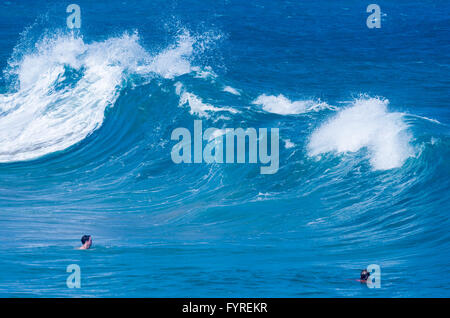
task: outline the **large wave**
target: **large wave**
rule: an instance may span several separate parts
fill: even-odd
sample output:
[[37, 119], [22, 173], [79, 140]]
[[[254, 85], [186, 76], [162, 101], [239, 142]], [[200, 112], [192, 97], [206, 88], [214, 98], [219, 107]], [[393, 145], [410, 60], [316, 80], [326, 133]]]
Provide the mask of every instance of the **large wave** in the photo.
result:
[[37, 43], [33, 51], [22, 56], [17, 60], [10, 62], [11, 66], [7, 71], [9, 77], [17, 79], [15, 91], [0, 95], [0, 163], [33, 159], [51, 153], [63, 150], [82, 140], [102, 125], [106, 108], [114, 105], [124, 85], [131, 75], [147, 76], [156, 75], [165, 78], [172, 78], [192, 71], [189, 59], [192, 55], [195, 39], [186, 33], [179, 36], [175, 44], [153, 56], [140, 45], [138, 33], [126, 33], [119, 37], [111, 37], [104, 41], [87, 43], [81, 37], [70, 34], [61, 34], [45, 37]]
[[[388, 111], [388, 99], [364, 97], [355, 100], [350, 107], [339, 108], [317, 99], [309, 99], [293, 101], [281, 94], [277, 96], [263, 93], [256, 98], [241, 95], [242, 90], [233, 88], [225, 83], [216, 84], [217, 75], [209, 66], [201, 67], [192, 65], [192, 58], [197, 46], [201, 48], [203, 44], [197, 45], [197, 39], [183, 29], [171, 45], [153, 55], [141, 45], [138, 32], [128, 33], [102, 41], [86, 43], [81, 36], [57, 33], [51, 36], [46, 36], [36, 43], [33, 49], [10, 61], [10, 66], [6, 71], [9, 78], [16, 78], [15, 89], [0, 96], [0, 162], [9, 162], [29, 160], [66, 149], [84, 139], [102, 126], [107, 108], [115, 105], [117, 99], [126, 85], [144, 84], [157, 77], [171, 81], [179, 107], [187, 107], [191, 116], [208, 119], [216, 112], [221, 120], [240, 115], [242, 107], [216, 106], [191, 91], [179, 78], [185, 74], [194, 73], [193, 79], [209, 80], [212, 90], [216, 89], [216, 94], [230, 93], [238, 100], [234, 103], [250, 104], [237, 122], [249, 121], [252, 116], [252, 105], [260, 105], [266, 113], [284, 116], [337, 111], [335, 115], [319, 126], [306, 139], [306, 150], [308, 155], [314, 157], [327, 153], [341, 154], [367, 150], [372, 167], [377, 170], [383, 170], [401, 167], [406, 159], [415, 156], [414, 148], [411, 144], [412, 134], [401, 113]], [[284, 138], [287, 149], [296, 148], [290, 138]], [[314, 121], [309, 116], [298, 121]]]

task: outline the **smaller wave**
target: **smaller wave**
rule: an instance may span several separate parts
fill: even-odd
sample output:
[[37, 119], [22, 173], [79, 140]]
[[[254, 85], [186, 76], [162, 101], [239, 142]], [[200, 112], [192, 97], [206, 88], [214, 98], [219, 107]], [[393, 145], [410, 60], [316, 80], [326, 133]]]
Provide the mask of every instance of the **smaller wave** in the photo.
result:
[[262, 94], [252, 103], [256, 105], [261, 105], [263, 109], [268, 112], [283, 115], [287, 115], [300, 114], [305, 113], [311, 111], [319, 111], [325, 109], [333, 109], [335, 108], [324, 102], [316, 101], [312, 100], [296, 101], [293, 102], [281, 94], [277, 96]]
[[349, 152], [355, 152], [365, 148], [369, 151], [370, 163], [375, 170], [384, 170], [401, 167], [407, 158], [414, 156], [414, 150], [410, 144], [412, 137], [407, 130], [407, 125], [404, 120], [403, 114], [395, 112], [389, 112], [387, 108], [389, 101], [385, 99], [373, 98], [359, 98], [353, 102], [351, 106], [340, 111], [336, 115], [313, 132], [307, 145], [308, 153], [311, 157], [326, 153], [333, 152], [341, 154]]

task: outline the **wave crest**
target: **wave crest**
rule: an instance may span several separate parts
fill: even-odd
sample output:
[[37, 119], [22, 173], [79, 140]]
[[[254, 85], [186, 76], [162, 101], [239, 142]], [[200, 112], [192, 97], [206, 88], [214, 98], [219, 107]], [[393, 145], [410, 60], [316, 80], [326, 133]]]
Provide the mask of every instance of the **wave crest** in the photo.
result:
[[312, 100], [296, 101], [293, 102], [281, 94], [277, 96], [267, 95], [263, 94], [253, 101], [253, 104], [257, 105], [261, 105], [264, 110], [268, 112], [277, 114], [282, 115], [287, 115], [300, 114], [305, 113], [311, 111], [318, 111], [324, 109], [332, 109], [332, 107], [326, 103]]
[[313, 132], [307, 145], [308, 153], [311, 157], [330, 152], [340, 153], [355, 152], [365, 148], [369, 151], [371, 165], [376, 170], [383, 170], [395, 168], [402, 166], [406, 159], [414, 155], [414, 151], [410, 143], [412, 138], [410, 134], [407, 130], [407, 126], [401, 113], [389, 112], [387, 108], [388, 100], [376, 98], [359, 98], [353, 102], [352, 106], [339, 111], [336, 115]]

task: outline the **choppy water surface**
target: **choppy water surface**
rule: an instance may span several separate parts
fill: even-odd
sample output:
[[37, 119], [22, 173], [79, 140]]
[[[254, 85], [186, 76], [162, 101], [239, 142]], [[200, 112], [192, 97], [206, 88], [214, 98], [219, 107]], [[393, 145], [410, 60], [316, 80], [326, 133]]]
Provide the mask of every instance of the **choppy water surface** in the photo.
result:
[[[0, 65], [3, 70], [0, 93], [0, 296], [10, 297], [197, 297], [299, 297], [398, 297], [449, 296], [450, 271], [449, 196], [450, 114], [448, 106], [450, 61], [448, 3], [432, 1], [378, 2], [383, 12], [381, 29], [366, 28], [366, 5], [358, 1], [263, 1], [236, 1], [197, 2], [193, 1], [78, 1], [82, 12], [82, 30], [74, 32], [66, 30], [66, 4], [59, 1], [26, 3], [4, 2], [0, 6]], [[260, 164], [173, 164], [170, 154], [175, 143], [170, 137], [175, 127], [193, 128], [194, 121], [201, 118], [204, 128], [280, 128], [280, 166], [277, 174], [260, 174]], [[370, 264], [381, 265], [381, 289], [370, 289], [356, 282], [360, 270]], [[66, 287], [66, 266], [78, 263], [82, 273], [82, 288], [73, 290]], [[74, 250], [83, 234], [93, 234], [94, 246], [90, 251]]]

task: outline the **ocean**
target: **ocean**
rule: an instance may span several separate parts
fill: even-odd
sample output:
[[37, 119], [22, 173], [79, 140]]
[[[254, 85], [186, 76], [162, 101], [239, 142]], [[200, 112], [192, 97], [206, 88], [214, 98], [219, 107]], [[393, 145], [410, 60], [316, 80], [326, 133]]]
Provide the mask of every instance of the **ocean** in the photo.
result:
[[[367, 1], [241, 1], [229, 0], [75, 1], [80, 8], [81, 28], [67, 28], [67, 1], [1, 1], [0, 6], [0, 239], [0, 297], [450, 297], [450, 107], [450, 3], [446, 1], [376, 1], [381, 11], [380, 28], [368, 28]], [[177, 142], [171, 135], [177, 127], [193, 131], [195, 121], [202, 121], [203, 129], [216, 128], [219, 135], [228, 128], [279, 128], [279, 168], [273, 173], [261, 174], [262, 163], [174, 162], [170, 156]], [[379, 266], [379, 289], [357, 282], [361, 270], [372, 264]], [[73, 263], [80, 268], [80, 288], [69, 288], [67, 267]], [[83, 234], [93, 235], [91, 250], [76, 250]]]

